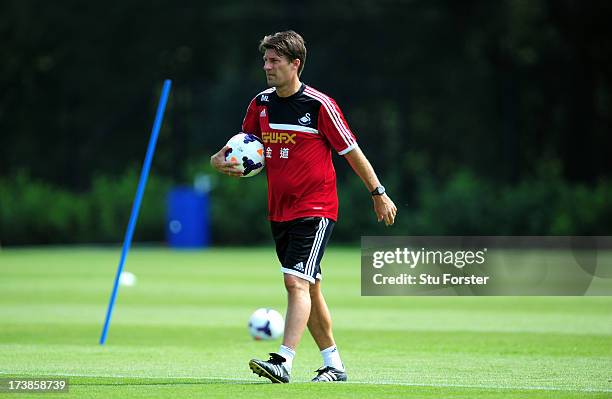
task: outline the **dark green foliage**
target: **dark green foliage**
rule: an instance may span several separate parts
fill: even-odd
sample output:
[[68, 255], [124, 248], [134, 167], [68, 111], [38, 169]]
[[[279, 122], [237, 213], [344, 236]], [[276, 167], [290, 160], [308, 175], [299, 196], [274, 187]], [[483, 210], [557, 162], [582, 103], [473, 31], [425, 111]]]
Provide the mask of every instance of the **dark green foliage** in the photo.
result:
[[[608, 200], [612, 192], [612, 182], [603, 180], [592, 186], [567, 183], [554, 171], [541, 171], [517, 184], [501, 186], [465, 171], [459, 172], [443, 184], [426, 183], [419, 192], [418, 206], [412, 212], [408, 209], [408, 217], [398, 221], [410, 234], [463, 235], [609, 235], [612, 222], [612, 213]], [[414, 220], [414, 226], [409, 224]]]
[[[78, 193], [59, 188], [32, 178], [22, 172], [13, 178], [0, 178], [0, 242], [4, 244], [53, 243], [84, 243], [88, 242], [117, 243], [123, 240], [129, 218], [139, 176], [134, 170], [130, 170], [119, 177], [96, 177], [90, 190]], [[149, 241], [162, 239], [165, 225], [166, 194], [170, 185], [167, 179], [150, 176], [141, 208], [135, 236], [136, 240]]]
[[269, 223], [266, 217], [267, 213], [267, 186], [265, 174], [256, 177], [244, 179], [221, 176], [211, 194], [212, 229], [213, 241], [217, 243], [245, 245], [267, 242], [271, 240]]
[[[612, 224], [612, 212], [608, 202], [612, 195], [612, 182], [603, 180], [592, 186], [566, 183], [554, 167], [541, 170], [533, 176], [517, 184], [501, 186], [466, 171], [459, 171], [443, 182], [427, 178], [419, 179], [417, 184], [410, 188], [416, 199], [409, 204], [400, 196], [395, 197], [399, 211], [396, 225], [390, 228], [376, 222], [370, 196], [356, 176], [339, 182], [340, 214], [333, 236], [333, 242], [355, 242], [364, 235], [608, 235]], [[0, 242], [5, 244], [50, 243], [121, 242], [128, 222], [138, 179], [137, 173], [132, 169], [118, 178], [95, 177], [90, 190], [80, 193], [70, 192], [33, 179], [22, 173], [11, 179], [0, 179]], [[264, 175], [244, 180], [213, 174], [211, 198], [212, 239], [215, 244], [258, 244], [270, 242], [270, 228], [266, 218], [267, 188]], [[138, 241], [163, 241], [166, 221], [166, 196], [171, 185], [169, 180], [152, 175], [147, 186], [134, 239]], [[391, 196], [401, 190], [393, 186], [388, 186]]]
[[560, 162], [564, 178], [592, 183], [612, 173], [607, 150], [612, 146], [610, 101], [612, 90], [612, 7], [608, 1], [453, 1], [332, 3], [315, 0], [280, 6], [235, 1], [182, 3], [134, 1], [114, 4], [67, 1], [60, 6], [28, 0], [12, 0], [0, 4], [0, 112], [0, 174], [5, 176], [26, 168], [36, 177], [76, 189], [86, 188], [95, 174], [121, 174], [127, 166], [142, 159], [162, 79], [171, 77], [175, 82], [157, 153], [158, 173], [181, 180], [186, 163], [217, 150], [239, 128], [247, 103], [265, 84], [257, 44], [264, 34], [289, 27], [302, 32], [310, 50], [302, 79], [337, 99], [355, 133], [380, 172], [397, 179], [404, 173], [395, 163], [409, 151], [417, 152], [435, 178], [445, 179], [462, 167], [504, 183], [523, 179], [546, 157]]
[[[162, 80], [171, 77], [174, 85], [155, 157], [155, 174], [145, 197], [136, 240], [163, 240], [166, 188], [190, 181], [198, 169], [193, 167], [218, 149], [239, 129], [248, 102], [265, 85], [257, 43], [266, 34], [291, 27], [303, 34], [309, 49], [302, 80], [336, 98], [359, 142], [400, 209], [397, 228], [387, 229], [375, 222], [368, 194], [343, 161], [336, 162], [342, 210], [335, 238], [354, 241], [356, 234], [589, 234], [609, 233], [612, 130], [612, 3], [608, 1], [545, 0], [393, 1], [332, 2], [319, 0], [283, 4], [234, 1], [185, 3], [132, 1], [112, 3], [67, 1], [61, 3], [14, 0], [0, 2], [0, 239], [5, 243], [120, 241], [128, 218], [138, 173], [124, 173], [130, 166], [142, 163]], [[260, 179], [246, 182], [218, 179], [213, 195], [213, 237], [220, 243], [244, 242], [245, 233], [264, 241], [269, 234], [265, 217], [265, 188]], [[554, 165], [553, 172], [541, 170], [543, 165]]]

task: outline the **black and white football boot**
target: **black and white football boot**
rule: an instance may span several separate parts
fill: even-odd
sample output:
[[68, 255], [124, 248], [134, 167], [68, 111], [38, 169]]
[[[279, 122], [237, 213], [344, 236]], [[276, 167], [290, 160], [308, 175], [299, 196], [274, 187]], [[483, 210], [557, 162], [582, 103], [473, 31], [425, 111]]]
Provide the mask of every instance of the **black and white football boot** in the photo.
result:
[[266, 361], [255, 359], [250, 360], [249, 365], [250, 369], [256, 374], [262, 377], [268, 378], [272, 383], [289, 383], [290, 376], [287, 370], [283, 364], [287, 359], [276, 353], [270, 353], [270, 359]]
[[317, 376], [310, 381], [315, 382], [330, 382], [347, 381], [347, 375], [345, 371], [342, 371], [330, 366], [324, 366], [316, 370]]

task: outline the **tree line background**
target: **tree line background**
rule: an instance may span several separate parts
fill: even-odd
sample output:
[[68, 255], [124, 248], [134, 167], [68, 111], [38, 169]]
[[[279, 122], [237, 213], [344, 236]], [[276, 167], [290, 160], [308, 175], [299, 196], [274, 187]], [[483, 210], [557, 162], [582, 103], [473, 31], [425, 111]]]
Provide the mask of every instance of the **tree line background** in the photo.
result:
[[212, 175], [213, 242], [243, 244], [269, 241], [265, 178], [233, 179], [214, 174], [207, 161], [239, 128], [249, 100], [266, 86], [257, 42], [266, 34], [291, 28], [304, 35], [309, 53], [301, 80], [337, 99], [351, 127], [399, 209], [397, 225], [389, 229], [376, 224], [369, 194], [341, 157], [335, 157], [341, 209], [334, 240], [355, 242], [362, 235], [389, 234], [525, 235], [608, 234], [612, 231], [612, 161], [612, 3], [604, 0], [511, 0], [349, 1], [259, 2], [153, 1], [105, 2], [6, 0], [0, 3], [0, 238], [1, 244], [119, 242], [126, 226], [163, 79], [171, 78], [174, 84], [135, 238], [142, 241], [164, 241], [167, 190], [176, 185], [190, 185], [198, 174]]

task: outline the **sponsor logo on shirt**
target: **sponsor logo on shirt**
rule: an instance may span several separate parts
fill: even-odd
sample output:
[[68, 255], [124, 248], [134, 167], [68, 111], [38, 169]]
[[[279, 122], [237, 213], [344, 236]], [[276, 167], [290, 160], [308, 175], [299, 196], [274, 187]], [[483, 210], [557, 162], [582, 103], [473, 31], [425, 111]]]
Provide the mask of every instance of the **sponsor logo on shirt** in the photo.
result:
[[260, 117], [264, 117], [266, 116], [266, 112], [265, 108], [261, 111], [260, 116]]
[[280, 133], [276, 132], [262, 132], [262, 141], [267, 144], [267, 143], [296, 144], [295, 140], [296, 134], [294, 133], [292, 134], [284, 132]]

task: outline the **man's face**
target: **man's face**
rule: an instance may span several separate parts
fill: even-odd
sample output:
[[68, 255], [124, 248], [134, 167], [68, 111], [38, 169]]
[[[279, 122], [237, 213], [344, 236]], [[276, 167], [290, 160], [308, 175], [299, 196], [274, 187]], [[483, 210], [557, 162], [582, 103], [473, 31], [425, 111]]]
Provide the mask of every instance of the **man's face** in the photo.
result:
[[290, 82], [294, 75], [297, 75], [297, 65], [299, 61], [290, 62], [287, 58], [280, 55], [273, 49], [269, 49], [265, 51], [263, 58], [264, 63], [263, 68], [266, 74], [267, 83], [271, 87], [282, 87]]

